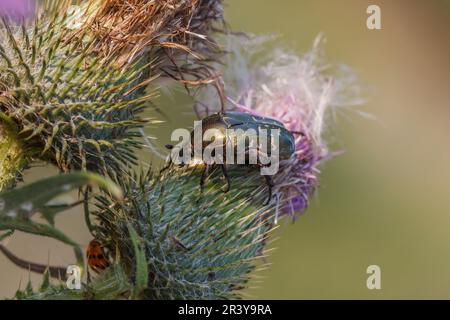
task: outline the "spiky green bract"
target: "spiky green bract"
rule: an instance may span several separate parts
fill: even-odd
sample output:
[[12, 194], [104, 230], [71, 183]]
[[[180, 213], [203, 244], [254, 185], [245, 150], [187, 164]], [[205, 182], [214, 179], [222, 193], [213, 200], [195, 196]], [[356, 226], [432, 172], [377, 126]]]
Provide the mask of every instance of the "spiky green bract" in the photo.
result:
[[116, 265], [106, 271], [97, 278], [95, 283], [87, 284], [83, 284], [82, 288], [79, 290], [68, 289], [65, 283], [54, 284], [50, 282], [48, 273], [44, 274], [44, 279], [39, 289], [40, 290], [34, 290], [29, 282], [25, 289], [17, 291], [14, 298], [20, 300], [83, 300], [81, 299], [89, 300], [93, 299], [100, 300], [109, 300], [125, 298], [128, 296], [132, 289], [132, 285], [129, 281], [126, 274], [120, 266]]
[[137, 96], [143, 91], [139, 81], [144, 73], [148, 73], [151, 68], [142, 60], [119, 70], [105, 62], [100, 63], [91, 47], [91, 40], [82, 34], [74, 41], [67, 41], [74, 32], [65, 27], [72, 14], [59, 9], [45, 11], [32, 25], [17, 26], [3, 19], [0, 25], [0, 112], [13, 121], [19, 130], [18, 137], [23, 142], [24, 148], [38, 151], [31, 156], [57, 165], [62, 171], [85, 170], [115, 177], [123, 172], [124, 168], [136, 163], [135, 149], [141, 145], [135, 140], [140, 134], [135, 130], [147, 122], [139, 116], [150, 96]]
[[11, 189], [15, 186], [17, 181], [21, 180], [22, 176], [21, 175], [22, 170], [28, 165], [30, 158], [31, 150], [25, 150], [23, 143], [18, 138], [17, 131], [14, 123], [7, 121], [11, 119], [0, 119], [0, 191]]
[[[267, 195], [262, 176], [256, 171], [248, 173], [249, 168], [236, 168], [230, 172], [232, 184], [231, 190], [227, 193], [223, 193], [224, 182], [220, 178], [219, 172], [213, 172], [204, 193], [200, 194], [199, 180], [200, 169], [171, 169], [166, 174], [154, 176], [150, 173], [130, 176], [119, 182], [124, 192], [125, 202], [118, 202], [107, 196], [98, 197], [98, 211], [94, 213], [99, 222], [94, 236], [107, 247], [111, 258], [126, 271], [134, 287], [133, 298], [150, 299], [223, 299], [240, 297], [239, 290], [245, 287], [250, 271], [254, 269], [255, 263], [264, 256], [264, 249], [268, 235], [273, 226], [273, 209], [261, 206]], [[142, 279], [147, 282], [142, 287]]]

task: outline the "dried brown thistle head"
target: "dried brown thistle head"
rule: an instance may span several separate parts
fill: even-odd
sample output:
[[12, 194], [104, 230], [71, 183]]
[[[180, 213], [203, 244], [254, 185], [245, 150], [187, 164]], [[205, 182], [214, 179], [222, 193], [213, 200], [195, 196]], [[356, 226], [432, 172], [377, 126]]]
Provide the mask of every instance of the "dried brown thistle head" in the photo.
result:
[[157, 63], [162, 74], [191, 85], [208, 83], [216, 79], [217, 75], [211, 66], [211, 62], [220, 58], [222, 51], [214, 40], [210, 38], [210, 33], [224, 29], [223, 14], [221, 0], [108, 0], [86, 2], [83, 6], [89, 6], [92, 13], [81, 25], [77, 32], [82, 34], [86, 31], [93, 34], [96, 39], [94, 49], [104, 60], [115, 60], [120, 66], [134, 61], [145, 54], [151, 62]]

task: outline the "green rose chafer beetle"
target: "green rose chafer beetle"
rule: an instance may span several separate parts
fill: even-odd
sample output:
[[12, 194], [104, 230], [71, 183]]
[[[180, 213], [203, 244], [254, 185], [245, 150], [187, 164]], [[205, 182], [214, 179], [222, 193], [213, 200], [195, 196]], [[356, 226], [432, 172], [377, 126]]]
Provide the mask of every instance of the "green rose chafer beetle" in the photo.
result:
[[[287, 160], [295, 153], [295, 141], [294, 134], [297, 132], [291, 132], [279, 121], [271, 118], [254, 115], [249, 113], [234, 111], [227, 111], [213, 114], [206, 117], [201, 120], [202, 154], [202, 161], [205, 166], [201, 176], [200, 183], [201, 190], [203, 191], [206, 178], [212, 166], [220, 166], [224, 176], [227, 181], [227, 188], [223, 192], [229, 192], [231, 185], [226, 164], [227, 146], [232, 141], [233, 160], [238, 157], [238, 151], [244, 151], [243, 158], [244, 162], [237, 165], [255, 166], [257, 169], [268, 165], [261, 162], [261, 158], [268, 158], [274, 153], [274, 147], [278, 147], [278, 161]], [[203, 157], [205, 149], [214, 142], [218, 148], [223, 148], [223, 159], [222, 163], [216, 163], [209, 161], [204, 161]], [[267, 143], [267, 147], [261, 149], [259, 145], [251, 145], [251, 140], [259, 141], [261, 132], [268, 132]], [[273, 183], [271, 175], [264, 175], [265, 180], [268, 187], [268, 198], [264, 205], [269, 204], [272, 197], [272, 191]], [[192, 158], [194, 155], [195, 145], [194, 140], [196, 128], [191, 133], [190, 149]], [[238, 149], [238, 140], [243, 133], [249, 143], [245, 143], [244, 149]], [[272, 143], [274, 129], [279, 130], [279, 136], [278, 144]], [[213, 129], [217, 133], [211, 137], [204, 138], [207, 131]], [[257, 154], [256, 163], [250, 162], [252, 152]], [[172, 162], [171, 157], [168, 164], [162, 171], [168, 168]], [[169, 150], [173, 149], [174, 145], [165, 145]], [[214, 158], [214, 149], [211, 155]], [[181, 149], [180, 156], [183, 156]]]

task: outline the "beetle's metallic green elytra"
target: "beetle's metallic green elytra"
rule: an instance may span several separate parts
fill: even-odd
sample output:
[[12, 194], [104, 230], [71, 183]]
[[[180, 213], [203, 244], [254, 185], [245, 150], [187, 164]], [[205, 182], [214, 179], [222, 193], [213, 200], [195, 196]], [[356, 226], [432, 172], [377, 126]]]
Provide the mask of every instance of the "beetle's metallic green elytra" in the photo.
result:
[[[216, 129], [220, 131], [223, 141], [224, 152], [229, 139], [227, 129], [232, 129], [236, 130], [240, 129], [244, 132], [252, 128], [257, 136], [261, 129], [265, 129], [268, 135], [267, 140], [267, 156], [271, 156], [271, 152], [274, 145], [271, 143], [272, 135], [271, 129], [280, 129], [278, 148], [279, 146], [279, 160], [287, 160], [295, 153], [295, 140], [294, 136], [281, 122], [271, 118], [263, 117], [242, 112], [231, 111], [227, 112], [220, 112], [206, 117], [201, 120], [202, 130], [202, 137], [208, 129]], [[231, 184], [225, 164], [205, 164], [200, 183], [201, 190], [203, 190], [205, 181], [211, 166], [218, 165], [221, 167], [223, 174], [227, 181], [227, 188], [224, 192], [230, 191]], [[269, 195], [265, 205], [269, 204], [272, 197], [272, 192], [273, 182], [271, 176], [264, 175], [268, 188]], [[238, 137], [233, 135], [234, 148], [234, 158], [237, 159], [237, 145], [236, 141]], [[206, 141], [202, 139], [202, 152], [213, 141]], [[192, 150], [194, 150], [194, 129], [191, 133], [191, 140]], [[245, 165], [251, 165], [246, 156]], [[167, 146], [170, 149], [174, 148], [171, 144]], [[260, 163], [257, 163], [256, 166], [264, 166]], [[248, 153], [248, 148], [243, 151]], [[222, 155], [226, 157], [226, 151]], [[170, 166], [170, 164], [163, 169], [164, 170]]]
[[[209, 129], [216, 129], [220, 130], [224, 137], [224, 147], [227, 139], [226, 133], [226, 129], [232, 129], [236, 130], [240, 129], [246, 131], [252, 128], [258, 135], [259, 129], [265, 129], [268, 134], [271, 134], [272, 129], [280, 129], [279, 142], [279, 160], [286, 160], [290, 158], [295, 151], [295, 139], [292, 133], [279, 121], [270, 118], [253, 115], [248, 113], [232, 111], [233, 112], [216, 113], [202, 119], [202, 135]], [[267, 148], [269, 157], [270, 156], [273, 145], [270, 145], [270, 136], [269, 139]], [[203, 148], [208, 145], [212, 141], [203, 141]], [[194, 134], [192, 131], [192, 138]]]

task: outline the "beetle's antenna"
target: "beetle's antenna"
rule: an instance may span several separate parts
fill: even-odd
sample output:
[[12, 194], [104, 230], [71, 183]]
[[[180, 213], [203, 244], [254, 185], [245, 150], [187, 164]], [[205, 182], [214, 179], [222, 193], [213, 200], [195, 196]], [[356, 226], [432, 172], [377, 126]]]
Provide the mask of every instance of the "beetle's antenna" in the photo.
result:
[[219, 76], [215, 82], [216, 89], [217, 89], [220, 100], [221, 105], [221, 109], [220, 113], [223, 114], [225, 111], [225, 103], [226, 99], [225, 92], [224, 84], [221, 78]]

